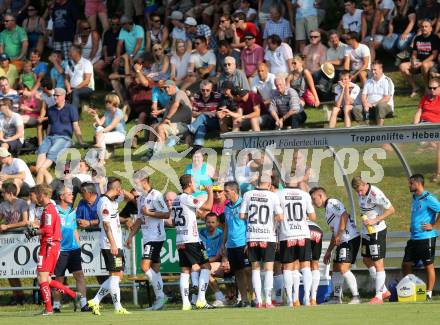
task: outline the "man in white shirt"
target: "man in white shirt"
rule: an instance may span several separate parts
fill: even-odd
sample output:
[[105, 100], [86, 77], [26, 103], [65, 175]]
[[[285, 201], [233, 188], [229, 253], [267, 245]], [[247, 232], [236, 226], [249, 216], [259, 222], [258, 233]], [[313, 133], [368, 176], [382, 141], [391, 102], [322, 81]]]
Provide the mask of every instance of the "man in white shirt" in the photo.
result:
[[367, 79], [368, 73], [371, 67], [371, 56], [369, 48], [367, 45], [359, 43], [359, 35], [355, 32], [349, 32], [346, 37], [347, 43], [349, 47], [347, 50], [345, 55], [344, 70], [350, 70], [353, 82], [359, 77], [360, 82], [363, 87]]
[[94, 78], [93, 66], [91, 62], [81, 56], [81, 48], [75, 45], [70, 48], [69, 53], [70, 59], [67, 66], [65, 73], [68, 78], [66, 80], [66, 87], [67, 93], [72, 93], [72, 105], [78, 109], [79, 113], [81, 112], [80, 103], [80, 99], [88, 99], [95, 87]]
[[394, 96], [394, 86], [393, 82], [390, 78], [383, 74], [383, 67], [381, 62], [375, 61], [372, 66], [372, 70], [373, 78], [368, 79], [363, 89], [361, 99], [361, 105], [357, 105], [353, 107], [353, 114], [357, 122], [364, 120], [364, 113], [366, 120], [374, 118], [377, 125], [382, 126], [384, 123], [384, 119], [388, 116], [392, 116], [394, 109], [393, 94]]
[[286, 43], [283, 43], [281, 39], [278, 35], [270, 35], [267, 40], [268, 47], [266, 50], [264, 58], [269, 68], [270, 72], [277, 76], [287, 77], [287, 76], [291, 69], [293, 56], [292, 48]]
[[260, 94], [265, 104], [269, 105], [271, 101], [271, 97], [272, 91], [276, 89], [274, 83], [275, 75], [269, 72], [266, 63], [262, 62], [257, 65], [257, 76], [253, 77], [251, 81], [252, 82], [251, 87], [251, 91], [255, 92]]
[[22, 117], [19, 113], [14, 112], [12, 109], [13, 101], [9, 99], [5, 99], [0, 101], [0, 111], [1, 115], [0, 122], [0, 141], [1, 147], [5, 148], [14, 153], [17, 153], [22, 146], [24, 141], [24, 125]]
[[9, 151], [5, 148], [0, 148], [0, 160], [2, 167], [0, 173], [0, 187], [3, 182], [11, 180], [17, 187], [18, 191], [17, 195], [22, 196], [28, 196], [30, 188], [35, 186], [35, 182], [29, 169], [27, 165], [23, 160], [18, 158], [14, 158]]
[[362, 10], [356, 8], [356, 2], [353, 0], [344, 0], [344, 7], [346, 12], [343, 16], [340, 24], [338, 30], [346, 34], [350, 32], [354, 32], [359, 35], [361, 31], [361, 24]]

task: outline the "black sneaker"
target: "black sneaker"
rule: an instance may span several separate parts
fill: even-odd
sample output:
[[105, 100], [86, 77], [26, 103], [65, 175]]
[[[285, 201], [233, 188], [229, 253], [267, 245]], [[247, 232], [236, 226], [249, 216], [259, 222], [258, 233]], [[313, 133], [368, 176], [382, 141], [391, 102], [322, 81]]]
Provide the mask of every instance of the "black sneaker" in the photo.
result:
[[79, 305], [80, 300], [82, 297], [81, 293], [77, 292], [73, 302], [74, 312], [76, 312], [78, 308], [78, 303]]
[[253, 308], [256, 307], [257, 304], [256, 304], [255, 300], [252, 300], [250, 304], [252, 308], [253, 306]]
[[233, 306], [236, 308], [248, 308], [252, 305], [249, 302], [239, 301]]
[[141, 157], [140, 160], [142, 161], [146, 161], [146, 162], [150, 160], [153, 156], [154, 154], [154, 150], [152, 149], [148, 149], [145, 155], [146, 156]]
[[58, 308], [53, 308], [53, 313], [58, 314], [56, 313], [61, 313], [61, 310]]
[[86, 304], [85, 306], [81, 307], [81, 312], [90, 312], [93, 310]]

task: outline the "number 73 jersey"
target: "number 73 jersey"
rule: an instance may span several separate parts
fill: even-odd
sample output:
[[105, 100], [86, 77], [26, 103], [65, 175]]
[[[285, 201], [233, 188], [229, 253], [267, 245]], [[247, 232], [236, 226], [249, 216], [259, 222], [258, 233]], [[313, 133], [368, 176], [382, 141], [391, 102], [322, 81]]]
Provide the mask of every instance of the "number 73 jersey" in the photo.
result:
[[197, 224], [197, 219], [196, 214], [198, 209], [202, 206], [204, 202], [187, 193], [183, 193], [178, 195], [174, 201], [172, 206], [171, 217], [173, 219], [176, 230], [176, 244], [180, 245], [188, 243], [196, 243], [200, 242]]
[[306, 192], [297, 188], [285, 188], [277, 192], [282, 207], [284, 211], [284, 220], [279, 223], [278, 231], [279, 241], [298, 239], [305, 239], [310, 238], [310, 232], [307, 220], [307, 214], [314, 213], [314, 209], [310, 195]]
[[256, 189], [249, 191], [244, 194], [240, 210], [240, 213], [247, 213], [247, 242], [257, 241], [258, 242], [276, 242], [276, 228], [275, 215], [281, 214], [283, 213], [278, 196], [274, 193], [267, 190]]

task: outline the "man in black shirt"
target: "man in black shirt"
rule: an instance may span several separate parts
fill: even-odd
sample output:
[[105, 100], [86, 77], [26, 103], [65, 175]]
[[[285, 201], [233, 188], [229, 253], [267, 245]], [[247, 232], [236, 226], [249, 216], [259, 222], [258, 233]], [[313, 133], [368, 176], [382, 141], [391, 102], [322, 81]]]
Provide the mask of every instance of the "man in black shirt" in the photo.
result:
[[238, 117], [239, 113], [237, 111], [237, 105], [230, 91], [235, 87], [232, 81], [227, 80], [222, 83], [221, 88], [221, 94], [222, 94], [220, 102], [217, 109], [217, 116], [219, 120], [220, 128], [220, 132], [227, 132], [232, 125], [232, 119], [237, 115]]
[[428, 85], [430, 68], [432, 68], [437, 59], [438, 53], [440, 46], [440, 41], [437, 35], [433, 33], [433, 26], [431, 20], [422, 20], [420, 26], [422, 34], [414, 38], [410, 62], [405, 62], [399, 65], [399, 69], [406, 80], [410, 83], [412, 90], [410, 97], [416, 96], [418, 89], [414, 77], [415, 74], [422, 73], [426, 86]]

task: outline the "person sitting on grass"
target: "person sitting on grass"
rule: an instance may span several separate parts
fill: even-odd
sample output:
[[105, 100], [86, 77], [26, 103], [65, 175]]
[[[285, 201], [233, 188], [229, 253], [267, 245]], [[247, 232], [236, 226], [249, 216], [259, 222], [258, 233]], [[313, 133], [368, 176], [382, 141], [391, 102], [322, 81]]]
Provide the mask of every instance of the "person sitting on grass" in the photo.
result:
[[0, 111], [3, 116], [0, 120], [0, 139], [1, 147], [13, 152], [16, 154], [23, 145], [24, 139], [24, 127], [23, 120], [20, 114], [13, 112], [12, 107], [12, 101], [8, 99], [3, 99], [0, 103]]

